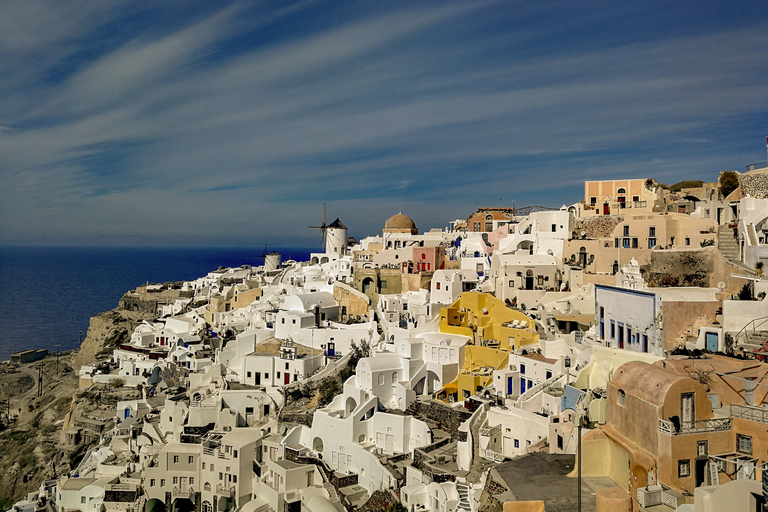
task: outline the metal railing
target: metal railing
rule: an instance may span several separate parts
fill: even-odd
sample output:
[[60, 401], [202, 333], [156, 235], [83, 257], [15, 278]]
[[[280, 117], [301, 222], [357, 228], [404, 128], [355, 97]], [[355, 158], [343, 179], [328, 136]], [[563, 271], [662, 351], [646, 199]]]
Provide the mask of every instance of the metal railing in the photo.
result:
[[633, 208], [645, 208], [647, 205], [647, 201], [633, 201], [632, 204]]
[[232, 497], [234, 497], [235, 493], [235, 487], [233, 486], [229, 486], [225, 484], [217, 484], [215, 489], [217, 494], [226, 495]]
[[751, 329], [751, 334], [755, 334], [758, 327], [762, 327], [764, 324], [768, 323], [768, 316], [767, 316], [754, 319], [747, 323], [734, 337], [734, 341], [737, 345], [742, 336], [746, 340], [748, 337], [750, 327]]
[[498, 462], [502, 462], [505, 460], [505, 456], [502, 454], [489, 449], [485, 449], [484, 452], [484, 458], [491, 461]]
[[712, 419], [681, 422], [679, 429], [670, 421], [662, 419], [658, 419], [659, 429], [660, 433], [671, 436], [684, 434], [721, 431], [726, 431], [732, 429], [732, 418], [716, 418]]
[[730, 414], [731, 416], [757, 422], [768, 423], [768, 410], [759, 407], [733, 404], [730, 407]]

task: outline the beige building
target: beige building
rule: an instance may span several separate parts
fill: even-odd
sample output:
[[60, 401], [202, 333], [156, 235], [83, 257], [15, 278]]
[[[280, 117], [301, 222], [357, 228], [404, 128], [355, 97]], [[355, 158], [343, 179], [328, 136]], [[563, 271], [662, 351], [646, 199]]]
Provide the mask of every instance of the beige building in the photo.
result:
[[624, 179], [619, 180], [585, 181], [585, 190], [584, 205], [580, 216], [605, 215], [619, 215], [625, 213], [625, 210], [652, 212], [658, 197], [655, 182], [649, 179]]

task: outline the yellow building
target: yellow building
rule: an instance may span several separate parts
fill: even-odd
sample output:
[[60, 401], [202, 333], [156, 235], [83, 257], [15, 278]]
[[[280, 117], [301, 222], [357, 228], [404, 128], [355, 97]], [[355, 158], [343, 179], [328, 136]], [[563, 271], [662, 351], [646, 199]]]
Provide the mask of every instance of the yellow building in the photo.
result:
[[474, 339], [475, 344], [501, 349], [507, 351], [533, 344], [538, 343], [539, 337], [535, 329], [534, 321], [523, 313], [509, 308], [500, 299], [485, 293], [472, 291], [463, 293], [455, 303], [448, 307], [441, 309], [440, 326], [441, 332], [468, 336]]
[[453, 305], [441, 309], [440, 328], [441, 332], [469, 336], [474, 340], [474, 344], [465, 346], [464, 365], [455, 381], [450, 383], [437, 395], [437, 399], [450, 400], [465, 400], [491, 383], [494, 370], [504, 368], [508, 363], [509, 351], [539, 342], [539, 337], [535, 330], [534, 321], [523, 313], [506, 307], [502, 301], [491, 295], [479, 292], [465, 292]]

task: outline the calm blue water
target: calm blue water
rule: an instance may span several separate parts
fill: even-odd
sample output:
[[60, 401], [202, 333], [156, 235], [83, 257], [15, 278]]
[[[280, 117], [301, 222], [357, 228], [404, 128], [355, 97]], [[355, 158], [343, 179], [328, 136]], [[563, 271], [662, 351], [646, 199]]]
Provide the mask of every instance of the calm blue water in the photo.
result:
[[[91, 316], [115, 308], [125, 292], [147, 282], [179, 281], [196, 279], [219, 267], [236, 267], [243, 264], [260, 265], [262, 248], [153, 248], [83, 247], [18, 247], [0, 246], [0, 360], [7, 360], [12, 352], [34, 348], [47, 348], [54, 351], [57, 343], [65, 350], [78, 347], [80, 330], [84, 339]], [[308, 260], [310, 252], [317, 249], [295, 248], [268, 248], [281, 253], [284, 259]]]

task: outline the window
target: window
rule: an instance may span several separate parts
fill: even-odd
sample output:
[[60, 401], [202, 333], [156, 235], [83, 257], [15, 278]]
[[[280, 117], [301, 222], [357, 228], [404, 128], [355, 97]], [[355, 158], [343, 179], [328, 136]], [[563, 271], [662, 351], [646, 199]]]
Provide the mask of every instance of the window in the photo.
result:
[[684, 459], [678, 461], [678, 478], [690, 477], [690, 459]]
[[289, 370], [289, 363], [286, 362], [285, 365], [285, 369], [288, 370]]
[[166, 483], [166, 480], [165, 479], [161, 479], [160, 481], [160, 485], [161, 487], [165, 487]]
[[656, 231], [655, 226], [650, 226], [649, 229], [649, 237], [655, 237], [656, 235]]
[[687, 237], [685, 239], [685, 244], [686, 246], [690, 246], [690, 239], [691, 238]]
[[626, 193], [626, 192], [625, 188], [619, 188], [617, 192], [618, 194], [622, 194]]
[[175, 464], [179, 462], [179, 457], [178, 455], [174, 455], [173, 458], [173, 463]]
[[547, 370], [546, 373], [546, 380], [550, 379], [552, 376], [552, 372], [551, 370]]
[[81, 504], [85, 504], [86, 502], [86, 498], [85, 496], [81, 496]]
[[623, 238], [623, 242], [622, 244], [623, 248], [630, 248], [630, 238]]
[[737, 451], [743, 453], [752, 455], [752, 440], [751, 436], [741, 435], [743, 434], [737, 434]]
[[619, 392], [619, 404], [623, 406], [626, 405], [626, 395], [624, 390], [620, 389]]
[[561, 450], [563, 449], [563, 437], [560, 435], [558, 435], [557, 438], [557, 448]]
[[639, 202], [639, 196], [633, 196], [632, 198], [633, 202]]
[[237, 475], [233, 475], [232, 478], [233, 483], [237, 483]]
[[386, 280], [382, 280], [381, 282], [381, 286], [382, 290], [383, 288], [387, 288], [387, 282]]
[[698, 441], [697, 444], [697, 457], [706, 457], [708, 454], [708, 441], [704, 440], [702, 441]]
[[442, 283], [438, 282], [436, 284], [436, 289], [439, 290], [441, 289], [441, 284]]
[[591, 197], [590, 200], [590, 205], [594, 207], [595, 205], [596, 207], [597, 197]]
[[623, 226], [623, 236], [629, 236], [629, 227], [630, 226], [627, 225]]
[[282, 324], [285, 324], [285, 318], [282, 318], [281, 321]]
[[649, 238], [648, 241], [648, 248], [651, 249], [656, 246], [656, 238]]
[[269, 373], [265, 373], [264, 376], [265, 379], [269, 379]]
[[478, 231], [480, 231], [480, 222], [474, 222], [473, 228], [474, 228], [473, 230], [477, 232]]
[[214, 464], [210, 464], [210, 471], [213, 472], [214, 472], [215, 468]]
[[551, 230], [552, 232], [556, 232], [556, 226], [557, 228], [556, 224], [552, 224], [551, 226]]
[[204, 469], [202, 470], [206, 469], [206, 463], [204, 460], [201, 465], [201, 469]]
[[179, 478], [178, 476], [174, 476], [173, 479], [173, 484], [176, 485], [178, 484], [178, 478]]
[[637, 249], [639, 247], [638, 238], [632, 238], [632, 247], [633, 249]]
[[615, 339], [616, 329], [615, 330], [616, 324], [615, 326], [615, 321], [611, 320], [610, 325], [610, 337], [611, 339]]
[[518, 439], [514, 439], [514, 446], [515, 448], [519, 448], [519, 441]]
[[277, 378], [280, 379], [281, 373], [282, 372], [277, 372]]
[[188, 462], [189, 464], [193, 464], [194, 462], [194, 456], [189, 456], [188, 458]]
[[253, 372], [249, 371], [247, 373], [247, 378], [251, 378], [252, 377], [252, 373]]
[[189, 484], [192, 485], [194, 484], [194, 477], [190, 476], [189, 479]]
[[219, 481], [222, 481], [223, 479], [223, 473], [221, 472], [219, 472]]
[[524, 375], [525, 373], [525, 364], [520, 363], [520, 371], [521, 375]]
[[154, 487], [156, 484], [156, 480], [154, 479], [150, 479], [150, 487]]
[[384, 383], [384, 377], [383, 373], [380, 373], [378, 376], [378, 383], [379, 385], [383, 385]]
[[512, 288], [514, 287], [514, 280], [509, 280], [509, 287]]

